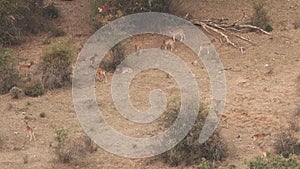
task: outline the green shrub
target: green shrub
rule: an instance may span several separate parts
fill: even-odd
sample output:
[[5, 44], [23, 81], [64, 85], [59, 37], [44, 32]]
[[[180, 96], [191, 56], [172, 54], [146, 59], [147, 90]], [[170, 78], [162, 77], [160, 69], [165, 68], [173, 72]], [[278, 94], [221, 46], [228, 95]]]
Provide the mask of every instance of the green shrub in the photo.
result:
[[[221, 138], [218, 133], [214, 133], [205, 143], [201, 144], [198, 142], [199, 136], [205, 120], [207, 112], [203, 108], [199, 112], [198, 117], [193, 127], [189, 132], [187, 136], [178, 144], [172, 149], [162, 154], [161, 157], [164, 161], [172, 166], [177, 166], [181, 164], [189, 165], [202, 163], [204, 158], [210, 162], [214, 162], [221, 161], [225, 159], [227, 155], [227, 146]], [[166, 126], [170, 126], [175, 120], [180, 109], [176, 107], [174, 108], [170, 108], [166, 111], [163, 124]]]
[[41, 82], [36, 80], [37, 81], [33, 81], [27, 84], [25, 87], [24, 91], [25, 95], [33, 97], [37, 97], [43, 95], [44, 93], [44, 88]]
[[17, 87], [13, 87], [10, 91], [10, 94], [14, 100], [15, 99], [21, 98], [20, 97], [22, 93], [22, 89], [21, 89]]
[[19, 80], [20, 79], [19, 74], [16, 68], [16, 61], [10, 51], [9, 49], [3, 48], [0, 45], [0, 75], [1, 73], [0, 80], [0, 94], [3, 94], [8, 93], [11, 88], [16, 85]]
[[274, 155], [268, 154], [266, 158], [258, 157], [254, 160], [252, 161], [248, 161], [244, 162], [247, 164], [248, 169], [299, 169], [300, 167], [300, 162], [298, 159], [297, 161], [297, 156], [293, 155], [290, 155], [290, 156], [286, 158], [281, 155]]
[[44, 17], [49, 18], [58, 18], [59, 16], [59, 12], [58, 8], [55, 7], [54, 3], [52, 3], [50, 4], [43, 8], [43, 9], [42, 13]]
[[70, 42], [56, 42], [51, 48], [51, 49], [46, 52], [43, 57], [42, 60], [41, 64], [39, 66], [39, 70], [41, 71], [42, 75], [42, 81], [45, 88], [48, 89], [60, 88], [66, 85], [71, 83], [72, 65], [72, 58], [74, 53], [74, 49]]
[[270, 20], [267, 13], [267, 10], [264, 9], [265, 4], [262, 2], [258, 2], [253, 5], [253, 8], [255, 12], [251, 19], [251, 24], [255, 26], [257, 26], [269, 32], [273, 30], [272, 26], [269, 23]]

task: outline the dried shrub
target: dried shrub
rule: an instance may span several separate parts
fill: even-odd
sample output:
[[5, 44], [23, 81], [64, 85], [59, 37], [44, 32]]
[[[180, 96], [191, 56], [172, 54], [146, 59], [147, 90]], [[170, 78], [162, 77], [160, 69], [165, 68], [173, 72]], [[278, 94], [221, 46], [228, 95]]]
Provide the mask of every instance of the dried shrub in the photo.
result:
[[0, 22], [1, 20], [0, 29], [0, 45], [13, 45], [21, 43], [24, 35], [31, 33], [35, 34], [47, 28], [48, 22], [42, 15], [43, 5], [43, 0], [0, 0]]
[[46, 89], [51, 89], [60, 88], [66, 85], [71, 83], [72, 65], [72, 59], [74, 52], [73, 46], [68, 42], [58, 42], [53, 45], [51, 49], [46, 52], [42, 59], [42, 61], [39, 67], [39, 69], [42, 74], [42, 81], [45, 88]]
[[287, 131], [282, 131], [276, 136], [274, 145], [275, 153], [278, 154], [279, 154], [286, 158], [289, 157], [290, 154], [300, 154], [300, 152], [298, 140], [292, 133], [293, 132]]
[[125, 59], [125, 48], [123, 43], [121, 42], [120, 42], [112, 48], [110, 52], [108, 53], [109, 57], [105, 57], [101, 63], [100, 62], [100, 67], [101, 67], [108, 71], [114, 71], [119, 64]]
[[9, 49], [3, 48], [0, 45], [0, 75], [1, 73], [0, 80], [0, 94], [4, 94], [9, 92], [10, 89], [18, 83], [19, 79], [20, 79], [19, 74], [16, 68], [16, 61], [11, 53]]
[[60, 129], [56, 131], [57, 137], [56, 135], [56, 140], [58, 144], [56, 151], [59, 161], [63, 163], [68, 163], [74, 160], [78, 159], [82, 159], [88, 154], [86, 153], [90, 153], [94, 151], [93, 143], [90, 139], [90, 138], [85, 135], [73, 136], [68, 137], [67, 134], [66, 130], [62, 129]]
[[[221, 161], [225, 159], [227, 155], [227, 147], [225, 143], [218, 133], [214, 133], [212, 137], [202, 144], [199, 143], [198, 139], [206, 117], [206, 113], [205, 109], [200, 109], [197, 119], [193, 127], [189, 132], [187, 136], [178, 144], [172, 149], [162, 154], [161, 157], [165, 163], [167, 163], [172, 166], [177, 166], [181, 164], [189, 165], [198, 164], [203, 162], [203, 158], [211, 162], [210, 165], [215, 162]], [[170, 126], [175, 120], [180, 109], [176, 107], [174, 108], [170, 108], [165, 112], [165, 116], [163, 122], [164, 126]]]
[[259, 27], [269, 32], [271, 32], [273, 29], [271, 25], [269, 23], [270, 20], [267, 13], [268, 13], [266, 9], [264, 8], [265, 4], [266, 3], [260, 2], [256, 2], [258, 3], [254, 3], [253, 8], [254, 10], [254, 14], [251, 19], [251, 24]]

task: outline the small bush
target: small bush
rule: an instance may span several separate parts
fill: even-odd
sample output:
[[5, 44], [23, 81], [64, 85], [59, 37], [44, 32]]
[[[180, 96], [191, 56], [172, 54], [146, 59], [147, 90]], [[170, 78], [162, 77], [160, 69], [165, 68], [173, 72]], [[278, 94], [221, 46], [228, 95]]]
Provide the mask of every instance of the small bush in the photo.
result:
[[294, 29], [296, 29], [300, 28], [300, 18], [298, 18], [295, 22], [294, 20], [293, 26], [294, 24]]
[[44, 17], [51, 18], [58, 18], [59, 16], [59, 12], [58, 8], [55, 7], [54, 3], [52, 3], [50, 4], [45, 7], [44, 7], [42, 12]]
[[21, 98], [20, 97], [22, 93], [22, 89], [21, 89], [17, 87], [13, 87], [10, 91], [10, 94], [14, 100], [15, 99]]
[[66, 34], [66, 33], [63, 29], [55, 27], [51, 27], [50, 30], [52, 38], [53, 37], [59, 37], [67, 35]]
[[269, 154], [268, 153], [267, 158], [258, 157], [254, 160], [245, 162], [247, 165], [248, 169], [298, 169], [300, 166], [300, 162], [298, 159], [297, 161], [297, 156], [293, 155], [290, 155], [290, 156], [286, 158], [281, 155], [273, 155]]
[[289, 157], [290, 154], [298, 154], [300, 153], [299, 146], [298, 139], [289, 131], [285, 131], [287, 132], [282, 131], [276, 136], [274, 145], [275, 153], [278, 154], [279, 154], [286, 158]]
[[[212, 137], [202, 144], [198, 143], [199, 136], [205, 120], [206, 115], [206, 111], [204, 109], [200, 109], [198, 117], [193, 127], [185, 138], [178, 144], [172, 149], [161, 155], [161, 156], [164, 161], [172, 166], [177, 166], [181, 164], [189, 165], [196, 164], [203, 162], [203, 158], [211, 162], [216, 162], [221, 161], [225, 159], [227, 155], [227, 146], [221, 138], [218, 133], [214, 133]], [[177, 116], [180, 110], [179, 108], [171, 108], [165, 112], [164, 125], [169, 126], [173, 123]]]
[[255, 26], [257, 26], [269, 32], [273, 30], [272, 26], [269, 24], [269, 20], [270, 20], [267, 14], [267, 10], [264, 9], [265, 4], [262, 2], [258, 2], [253, 5], [253, 8], [255, 12], [252, 18], [251, 19], [251, 24]]
[[72, 59], [74, 52], [73, 46], [71, 46], [70, 42], [58, 42], [53, 45], [51, 49], [46, 52], [43, 57], [39, 69], [41, 71], [42, 75], [42, 80], [43, 84], [46, 89], [51, 89], [60, 88], [66, 85], [71, 83], [72, 65]]
[[60, 129], [56, 131], [56, 135], [57, 135], [55, 139], [58, 143], [58, 145], [56, 151], [59, 161], [63, 163], [68, 163], [75, 159], [81, 159], [85, 157], [88, 152], [92, 152], [95, 150], [93, 146], [93, 142], [90, 139], [90, 138], [85, 135], [74, 136], [68, 137], [67, 134], [66, 130], [62, 129]]
[[0, 94], [4, 94], [9, 92], [12, 87], [16, 85], [19, 80], [20, 79], [19, 74], [16, 68], [16, 61], [10, 51], [9, 49], [3, 48], [0, 45], [0, 75], [1, 73], [0, 80]]
[[41, 112], [40, 115], [41, 118], [45, 118], [46, 117], [46, 113], [45, 112]]
[[34, 97], [42, 96], [44, 93], [44, 88], [41, 82], [39, 81], [33, 81], [28, 84], [26, 86], [24, 90], [25, 95], [29, 96]]
[[28, 154], [25, 154], [23, 157], [23, 163], [26, 164], [28, 163], [28, 158], [29, 158]]
[[294, 120], [289, 121], [289, 126], [290, 130], [295, 131], [295, 132], [299, 131], [299, 124], [297, 120], [293, 119]]

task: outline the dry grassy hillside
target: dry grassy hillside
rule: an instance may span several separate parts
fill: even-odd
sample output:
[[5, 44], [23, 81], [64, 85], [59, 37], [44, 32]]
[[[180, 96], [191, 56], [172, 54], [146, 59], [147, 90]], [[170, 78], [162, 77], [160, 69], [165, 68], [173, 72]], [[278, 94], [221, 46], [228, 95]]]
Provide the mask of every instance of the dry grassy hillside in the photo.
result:
[[[268, 152], [274, 153], [274, 144], [277, 134], [290, 129], [292, 122], [298, 124], [300, 117], [299, 96], [300, 84], [299, 80], [300, 72], [300, 0], [283, 1], [275, 0], [266, 0], [265, 8], [268, 12], [273, 30], [270, 36], [254, 32], [248, 32], [241, 34], [252, 40], [255, 44], [239, 41], [245, 49], [245, 54], [225, 43], [220, 43], [219, 38], [213, 34], [206, 33], [214, 45], [225, 68], [227, 93], [224, 114], [227, 118], [227, 122], [222, 121], [218, 129], [228, 146], [229, 156], [221, 164], [225, 169], [234, 164], [238, 168], [247, 168], [243, 161], [253, 159], [257, 156], [263, 156], [258, 144], [262, 144]], [[90, 153], [83, 154], [69, 163], [62, 163], [57, 160], [56, 149], [59, 145], [57, 141], [57, 130], [62, 129], [67, 132], [68, 137], [81, 140], [72, 144], [76, 147], [84, 147], [83, 132], [73, 107], [71, 85], [60, 89], [47, 91], [45, 95], [33, 98], [24, 96], [19, 99], [12, 99], [9, 94], [0, 95], [0, 129], [0, 169], [39, 168], [60, 168], [67, 169], [80, 168], [84, 169], [101, 168], [173, 168], [159, 160], [147, 159], [133, 159], [125, 158], [111, 154], [100, 148]], [[42, 33], [28, 37], [26, 42], [18, 46], [12, 46], [13, 52], [19, 58], [29, 58], [36, 63], [40, 63], [42, 54], [51, 46], [44, 41], [47, 40], [53, 42], [70, 39], [78, 51], [92, 33], [93, 29], [89, 21], [89, 14], [90, 6], [86, 0], [78, 0], [68, 1], [54, 0], [54, 4], [61, 11], [61, 15], [55, 22], [56, 26], [67, 32], [65, 36], [48, 38], [48, 34]], [[252, 1], [238, 0], [177, 0], [172, 3], [171, 12], [179, 16], [183, 16], [187, 13], [198, 19], [221, 18], [227, 18], [232, 22], [240, 18], [242, 14], [246, 13], [245, 20], [249, 20], [254, 13]], [[96, 82], [95, 88], [97, 101], [107, 121], [117, 130], [127, 135], [136, 137], [151, 136], [161, 131], [155, 124], [145, 125], [129, 122], [119, 114], [114, 105], [111, 95], [111, 83], [112, 73], [108, 73], [108, 83]], [[179, 90], [174, 80], [160, 70], [143, 71], [132, 82], [130, 89], [132, 103], [138, 110], [145, 110], [149, 108], [148, 96], [150, 91], [158, 88], [163, 90], [170, 99], [179, 97]], [[200, 63], [196, 66], [192, 63], [198, 57], [181, 45], [177, 45], [174, 53], [178, 55], [184, 60], [195, 75], [198, 85], [201, 86], [204, 102], [209, 104], [211, 90], [208, 76], [204, 66]], [[126, 40], [128, 54], [134, 50], [133, 42], [140, 40], [146, 40], [145, 48], [156, 47], [154, 46], [162, 40], [154, 36], [147, 35], [130, 38]], [[36, 141], [30, 141], [26, 136], [26, 125], [24, 121], [25, 115], [35, 133]], [[260, 133], [270, 133], [270, 135], [253, 140], [253, 136]], [[197, 165], [190, 166], [180, 165], [176, 168], [197, 168]], [[296, 129], [293, 134], [296, 138], [300, 138], [300, 131]]]

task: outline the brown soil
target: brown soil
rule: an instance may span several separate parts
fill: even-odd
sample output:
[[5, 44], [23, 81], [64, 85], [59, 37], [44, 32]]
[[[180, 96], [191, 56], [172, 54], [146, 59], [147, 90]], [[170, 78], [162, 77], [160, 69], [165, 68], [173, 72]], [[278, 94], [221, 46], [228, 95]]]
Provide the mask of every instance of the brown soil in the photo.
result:
[[[272, 146], [275, 134], [288, 127], [288, 122], [292, 119], [299, 120], [299, 117], [292, 116], [298, 101], [296, 91], [300, 84], [296, 84], [297, 78], [300, 74], [300, 29], [294, 29], [293, 23], [299, 19], [300, 13], [298, 0], [282, 1], [276, 0], [267, 2], [266, 8], [271, 18], [271, 23], [274, 28], [271, 36], [254, 33], [243, 34], [254, 41], [256, 45], [245, 44], [246, 52], [243, 56], [239, 51], [227, 45], [222, 45], [216, 40], [214, 44], [225, 68], [232, 68], [226, 71], [227, 91], [226, 105], [224, 113], [228, 118], [228, 128], [223, 127], [227, 125], [221, 122], [219, 128], [229, 147], [230, 155], [222, 165], [227, 166], [234, 163], [239, 168], [245, 168], [244, 159], [250, 160], [261, 154], [259, 147], [251, 138], [256, 133], [271, 132], [271, 136], [266, 136], [263, 141], [268, 151], [273, 151]], [[110, 154], [100, 148], [95, 152], [83, 159], [79, 159], [68, 164], [62, 164], [57, 161], [55, 154], [55, 130], [59, 128], [65, 128], [70, 136], [83, 132], [73, 107], [71, 86], [48, 92], [43, 96], [37, 98], [23, 97], [17, 100], [11, 99], [10, 95], [0, 95], [0, 111], [1, 115], [0, 122], [1, 131], [0, 136], [0, 168], [122, 168], [172, 168], [159, 161], [152, 161], [148, 159], [129, 159]], [[188, 12], [195, 17], [203, 19], [208, 18], [228, 18], [233, 21], [239, 19], [243, 10], [249, 15], [253, 12], [250, 1], [236, 0], [216, 0], [210, 1], [188, 0], [182, 0], [173, 4], [173, 11], [178, 15], [183, 15]], [[61, 9], [62, 16], [57, 20], [57, 26], [63, 28], [68, 34], [62, 38], [52, 38], [51, 41], [66, 40], [72, 40], [78, 49], [82, 46], [91, 34], [92, 28], [88, 21], [88, 3], [84, 0], [65, 1], [55, 0], [56, 6]], [[145, 110], [149, 108], [148, 96], [150, 91], [158, 88], [163, 90], [169, 98], [179, 98], [179, 91], [174, 80], [167, 77], [165, 73], [157, 70], [151, 70], [140, 73], [133, 81], [130, 87], [132, 104], [139, 110]], [[113, 104], [110, 92], [110, 82], [112, 75], [111, 72], [108, 76], [108, 83], [96, 82], [96, 94], [97, 100], [108, 122], [117, 130], [127, 135], [138, 137], [156, 134], [159, 130], [154, 123], [149, 125], [139, 125], [127, 121], [118, 113]], [[181, 56], [196, 76], [197, 81], [202, 90], [204, 102], [209, 103], [210, 95], [209, 78], [203, 65], [195, 66], [191, 64], [197, 57], [180, 45], [176, 45], [175, 54]], [[15, 54], [19, 57], [39, 62], [44, 51], [50, 46], [42, 43], [49, 35], [41, 34], [29, 38], [27, 42], [19, 46], [13, 47]], [[34, 128], [37, 140], [31, 142], [26, 138], [24, 116], [21, 112], [27, 112], [32, 119], [29, 124]], [[145, 48], [154, 46], [160, 40], [154, 37], [139, 36], [132, 40], [147, 40]], [[41, 112], [46, 113], [46, 118], [38, 117]], [[129, 50], [133, 50], [132, 42], [128, 42]], [[187, 167], [181, 166], [177, 168], [196, 168], [196, 166]], [[24, 165], [24, 158], [28, 158], [28, 163]], [[299, 132], [295, 134], [299, 139]]]

